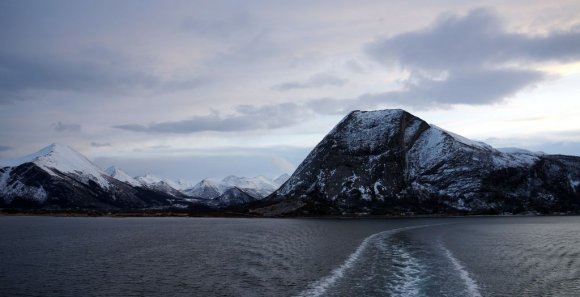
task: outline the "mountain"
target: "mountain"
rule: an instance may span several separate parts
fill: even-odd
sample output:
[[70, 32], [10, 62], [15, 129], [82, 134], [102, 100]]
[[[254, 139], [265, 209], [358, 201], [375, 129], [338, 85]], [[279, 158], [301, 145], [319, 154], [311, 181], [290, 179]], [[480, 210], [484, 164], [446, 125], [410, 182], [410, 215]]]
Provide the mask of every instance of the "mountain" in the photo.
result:
[[230, 189], [235, 188], [257, 199], [260, 199], [269, 195], [281, 186], [279, 185], [283, 184], [279, 182], [285, 179], [284, 174], [275, 180], [263, 176], [251, 177], [239, 177], [234, 175], [230, 175], [221, 180], [217, 180], [208, 178], [204, 179], [194, 186], [183, 191], [185, 194], [191, 197], [197, 197], [205, 199], [215, 199]]
[[179, 190], [183, 192], [186, 189], [193, 187], [193, 183], [190, 182], [183, 179], [179, 179], [176, 181], [172, 181], [172, 185], [174, 188]]
[[162, 207], [171, 205], [170, 197], [160, 193], [134, 187], [129, 184], [111, 177], [91, 162], [85, 157], [68, 146], [57, 144], [52, 144], [33, 154], [17, 159], [6, 161], [1, 164], [0, 175], [0, 206], [8, 207], [67, 209], [122, 209], [131, 208]]
[[224, 193], [217, 197], [213, 199], [214, 202], [223, 207], [228, 206], [234, 206], [249, 203], [257, 200], [255, 197], [250, 195], [244, 191], [237, 187], [232, 187], [227, 189]]
[[0, 207], [59, 209], [118, 209], [127, 210], [151, 208], [186, 208], [207, 210], [209, 208], [218, 208], [242, 204], [268, 195], [278, 188], [278, 184], [270, 179], [261, 176], [252, 178], [238, 177], [231, 175], [220, 181], [205, 179], [193, 187], [185, 181], [181, 180], [177, 182], [149, 174], [134, 178], [115, 166], [110, 167], [103, 171], [81, 154], [68, 146], [57, 144], [53, 144], [35, 153], [18, 159], [3, 161], [0, 165]]
[[187, 196], [193, 197], [197, 197], [205, 199], [213, 199], [221, 195], [226, 189], [223, 184], [218, 181], [212, 179], [206, 178], [201, 181], [197, 184], [190, 188], [183, 191]]
[[273, 180], [274, 183], [279, 187], [285, 183], [290, 177], [290, 175], [285, 173], [281, 175]]
[[232, 175], [225, 177], [221, 182], [226, 185], [227, 188], [236, 187], [242, 190], [247, 191], [253, 191], [260, 196], [256, 198], [262, 198], [269, 195], [277, 189], [280, 185], [275, 183], [272, 179], [263, 176], [251, 177], [252, 178], [244, 177], [239, 177]]
[[552, 155], [512, 149], [500, 151], [482, 142], [474, 141], [432, 125], [404, 110], [382, 110], [378, 111], [355, 111], [346, 116], [311, 152], [285, 184], [263, 201], [268, 205], [252, 210], [258, 213], [272, 215], [287, 213], [385, 213], [389, 214], [414, 213], [480, 213], [563, 212], [580, 210], [580, 157]]
[[141, 186], [146, 188], [152, 190], [167, 194], [174, 197], [179, 197], [183, 198], [187, 196], [182, 191], [180, 185], [173, 181], [168, 179], [149, 174], [144, 175], [136, 177], [135, 179]]

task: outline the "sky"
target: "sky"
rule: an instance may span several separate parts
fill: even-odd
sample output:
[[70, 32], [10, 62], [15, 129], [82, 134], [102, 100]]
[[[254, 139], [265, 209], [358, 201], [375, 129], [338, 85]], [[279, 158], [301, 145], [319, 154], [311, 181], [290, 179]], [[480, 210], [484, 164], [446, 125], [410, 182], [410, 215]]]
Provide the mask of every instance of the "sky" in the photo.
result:
[[103, 168], [115, 165], [134, 176], [148, 173], [195, 182], [205, 177], [276, 175], [292, 172], [309, 152], [339, 120], [351, 111], [402, 108], [430, 123], [472, 139], [486, 142], [495, 147], [517, 147], [549, 153], [580, 155], [580, 1], [546, 1], [384, 1], [380, 0], [264, 1], [56, 1], [0, 0], [0, 158], [13, 158], [28, 154], [55, 142], [71, 146]]

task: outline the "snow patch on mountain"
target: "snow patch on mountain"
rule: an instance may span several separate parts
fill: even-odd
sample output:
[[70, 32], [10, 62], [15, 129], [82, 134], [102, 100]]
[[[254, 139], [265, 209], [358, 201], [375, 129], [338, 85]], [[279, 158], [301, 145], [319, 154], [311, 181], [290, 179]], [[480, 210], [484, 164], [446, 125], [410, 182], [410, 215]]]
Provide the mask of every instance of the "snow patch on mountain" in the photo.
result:
[[126, 183], [132, 186], [138, 187], [143, 185], [142, 184], [134, 178], [130, 176], [122, 170], [121, 169], [114, 166], [108, 167], [105, 171], [108, 175], [118, 180]]
[[43, 202], [47, 199], [47, 194], [45, 190], [42, 186], [34, 187], [36, 186], [28, 186], [17, 180], [9, 184], [8, 183], [12, 169], [11, 167], [6, 167], [0, 170], [0, 196], [4, 196], [4, 203], [10, 203], [14, 197], [21, 197], [25, 196], [30, 198], [38, 202]]
[[394, 109], [396, 110], [389, 110], [384, 113], [377, 113], [356, 111], [352, 113], [353, 117], [335, 139], [340, 142], [338, 144], [348, 148], [352, 151], [358, 151], [362, 149], [367, 149], [371, 151], [375, 150], [375, 148], [381, 145], [381, 140], [392, 138], [395, 132], [391, 127], [397, 124], [403, 111]]
[[493, 150], [493, 148], [489, 145], [483, 142], [475, 141], [462, 136], [439, 127], [433, 124], [430, 124], [431, 127], [440, 130], [441, 132], [450, 136], [457, 141], [466, 145], [469, 146], [481, 149], [488, 150]]

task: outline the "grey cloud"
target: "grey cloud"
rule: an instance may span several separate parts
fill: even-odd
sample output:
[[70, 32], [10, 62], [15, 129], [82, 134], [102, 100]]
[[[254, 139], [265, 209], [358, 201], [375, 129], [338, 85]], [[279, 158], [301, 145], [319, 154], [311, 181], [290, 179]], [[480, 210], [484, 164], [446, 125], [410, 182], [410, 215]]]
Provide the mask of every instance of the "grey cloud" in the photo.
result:
[[69, 124], [63, 123], [59, 121], [59, 122], [51, 124], [51, 127], [57, 132], [79, 132], [81, 129], [81, 125], [77, 124]]
[[317, 99], [311, 100], [306, 103], [306, 107], [317, 113], [322, 114], [326, 114], [341, 115], [346, 113], [352, 110], [353, 106], [356, 105], [357, 99], [342, 99], [326, 98]]
[[12, 147], [3, 145], [0, 145], [0, 152], [5, 151], [7, 151], [12, 149]]
[[[184, 20], [178, 28], [179, 32], [186, 34], [202, 42], [213, 49], [203, 62], [207, 69], [226, 68], [228, 74], [241, 72], [246, 74], [248, 70], [254, 71], [261, 66], [269, 66], [272, 59], [276, 59], [285, 54], [285, 49], [279, 47], [271, 33], [272, 23], [244, 10], [238, 12], [232, 11], [228, 5], [212, 3], [208, 9], [225, 10], [217, 15], [201, 15]], [[214, 75], [223, 76], [227, 74], [222, 72]]]
[[307, 106], [316, 112], [324, 114], [344, 114], [356, 109], [375, 109], [385, 104], [411, 107], [418, 109], [446, 108], [454, 104], [468, 104], [475, 105], [492, 104], [503, 98], [514, 95], [521, 90], [545, 79], [548, 75], [538, 71], [507, 69], [492, 69], [488, 70], [481, 70], [460, 75], [455, 73], [449, 76], [444, 80], [434, 80], [422, 78], [412, 82], [406, 81], [404, 90], [379, 93], [370, 93], [361, 95], [353, 99], [341, 99], [325, 98], [308, 101]]
[[108, 142], [106, 143], [91, 142], [91, 146], [94, 147], [110, 147], [113, 146], [109, 143]]
[[499, 102], [515, 94], [519, 91], [549, 78], [548, 74], [529, 68], [528, 64], [552, 61], [567, 62], [580, 59], [580, 31], [555, 32], [542, 36], [536, 36], [507, 32], [494, 12], [486, 9], [476, 9], [464, 16], [453, 16], [439, 19], [431, 28], [402, 34], [370, 43], [365, 50], [375, 60], [388, 65], [398, 65], [410, 72], [410, 77], [403, 81], [404, 89], [398, 92], [362, 96], [359, 100], [364, 104], [379, 101], [385, 103], [390, 101], [416, 107], [435, 106], [446, 106], [454, 104], [487, 104]]
[[376, 59], [382, 62], [396, 62], [411, 70], [420, 69], [440, 70], [479, 67], [490, 64], [494, 65], [524, 60], [533, 62], [553, 60], [564, 61], [576, 60], [580, 58], [580, 30], [553, 32], [546, 35], [538, 36], [507, 32], [501, 21], [493, 11], [488, 9], [476, 9], [464, 16], [452, 16], [440, 19], [429, 29], [406, 33], [371, 43], [367, 48], [367, 52]]
[[195, 33], [196, 36], [203, 36], [207, 38], [238, 38], [242, 35], [247, 33], [247, 29], [259, 26], [259, 24], [255, 17], [247, 12], [240, 12], [224, 17], [219, 18], [214, 16], [214, 18], [205, 20], [201, 20], [198, 18], [192, 18], [184, 20], [179, 27], [180, 31], [188, 33]]
[[352, 107], [361, 108], [374, 108], [378, 105], [386, 103], [394, 103], [414, 107], [418, 109], [423, 109], [447, 107], [454, 104], [464, 104], [479, 105], [495, 103], [506, 97], [514, 95], [521, 90], [545, 79], [547, 75], [538, 71], [527, 70], [496, 69], [492, 70], [482, 70], [466, 73], [453, 73], [444, 80], [434, 80], [423, 78], [416, 82], [407, 82], [405, 90], [373, 94], [366, 94], [358, 97]]
[[274, 90], [275, 89], [283, 91], [288, 90], [295, 89], [316, 88], [326, 86], [344, 86], [348, 81], [344, 79], [331, 74], [324, 73], [320, 73], [313, 76], [304, 81], [299, 81], [289, 82], [281, 84], [274, 86]]
[[225, 116], [217, 112], [209, 115], [200, 116], [196, 116], [186, 120], [154, 123], [148, 125], [130, 124], [116, 125], [114, 128], [137, 132], [160, 133], [191, 133], [207, 131], [229, 132], [232, 131], [243, 131], [280, 128], [293, 125], [301, 122], [312, 116], [311, 111], [293, 103], [283, 103], [283, 104], [263, 106], [259, 107], [248, 105], [240, 105], [235, 108], [235, 114]]
[[168, 91], [195, 88], [206, 82], [206, 78], [195, 77], [183, 79], [163, 79], [154, 75], [144, 67], [128, 62], [129, 57], [117, 52], [102, 48], [83, 49], [79, 54], [79, 58], [47, 53], [39, 54], [29, 54], [0, 51], [0, 103], [6, 103], [19, 100], [27, 91], [44, 90], [68, 91], [94, 93], [126, 93], [141, 90], [161, 90]]

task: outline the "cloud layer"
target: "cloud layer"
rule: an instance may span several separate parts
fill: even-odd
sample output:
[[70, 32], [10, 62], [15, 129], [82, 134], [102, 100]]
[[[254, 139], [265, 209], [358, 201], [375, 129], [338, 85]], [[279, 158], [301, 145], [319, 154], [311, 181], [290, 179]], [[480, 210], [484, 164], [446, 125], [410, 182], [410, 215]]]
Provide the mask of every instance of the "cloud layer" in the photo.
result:
[[296, 89], [305, 89], [321, 87], [326, 86], [342, 86], [346, 84], [347, 80], [331, 74], [325, 73], [321, 73], [314, 75], [304, 81], [295, 81], [283, 83], [275, 86], [273, 88], [282, 91]]
[[81, 130], [81, 125], [79, 124], [73, 124], [65, 123], [58, 121], [60, 122], [54, 123], [50, 126], [57, 132], [80, 132]]
[[231, 131], [243, 131], [280, 128], [295, 125], [309, 118], [311, 115], [310, 111], [296, 104], [290, 103], [275, 105], [269, 105], [258, 107], [247, 105], [242, 105], [235, 107], [235, 114], [223, 115], [217, 111], [210, 115], [196, 116], [186, 120], [165, 122], [148, 124], [149, 125], [129, 124], [116, 125], [114, 128], [138, 132], [157, 133], [190, 133], [208, 131], [226, 132]]
[[411, 74], [403, 82], [403, 91], [363, 96], [358, 99], [363, 106], [371, 106], [378, 101], [395, 102], [409, 106], [424, 107], [459, 104], [481, 105], [500, 102], [522, 90], [548, 78], [548, 74], [532, 68], [535, 64], [549, 62], [568, 62], [580, 60], [580, 30], [575, 30], [552, 32], [539, 36], [508, 32], [499, 18], [491, 9], [476, 9], [463, 16], [454, 15], [441, 18], [427, 29], [400, 34], [392, 37], [378, 40], [368, 45], [366, 51], [375, 60], [388, 66], [398, 66]]
[[[400, 84], [400, 90], [375, 93], [366, 93], [354, 98], [327, 98], [306, 100], [301, 103], [291, 103], [273, 104], [259, 107], [247, 105], [235, 107], [235, 113], [225, 115], [220, 113], [204, 116], [196, 116], [191, 119], [148, 124], [125, 124], [114, 126], [121, 129], [140, 132], [171, 133], [189, 133], [207, 131], [244, 131], [262, 129], [272, 129], [295, 125], [318, 114], [345, 114], [356, 109], [375, 109], [385, 106], [399, 106], [420, 109], [448, 108], [457, 104], [474, 105], [486, 105], [500, 103], [520, 92], [552, 77], [549, 73], [538, 70], [537, 65], [550, 62], [566, 63], [580, 60], [580, 30], [550, 32], [540, 36], [510, 32], [492, 9], [475, 9], [464, 15], [448, 15], [441, 17], [429, 27], [376, 40], [364, 47], [368, 56], [386, 67], [385, 71], [397, 67], [409, 74]], [[309, 89], [327, 86], [343, 86], [348, 81], [330, 73], [320, 73], [299, 81], [292, 81], [274, 86], [275, 90], [284, 91], [296, 89]]]

